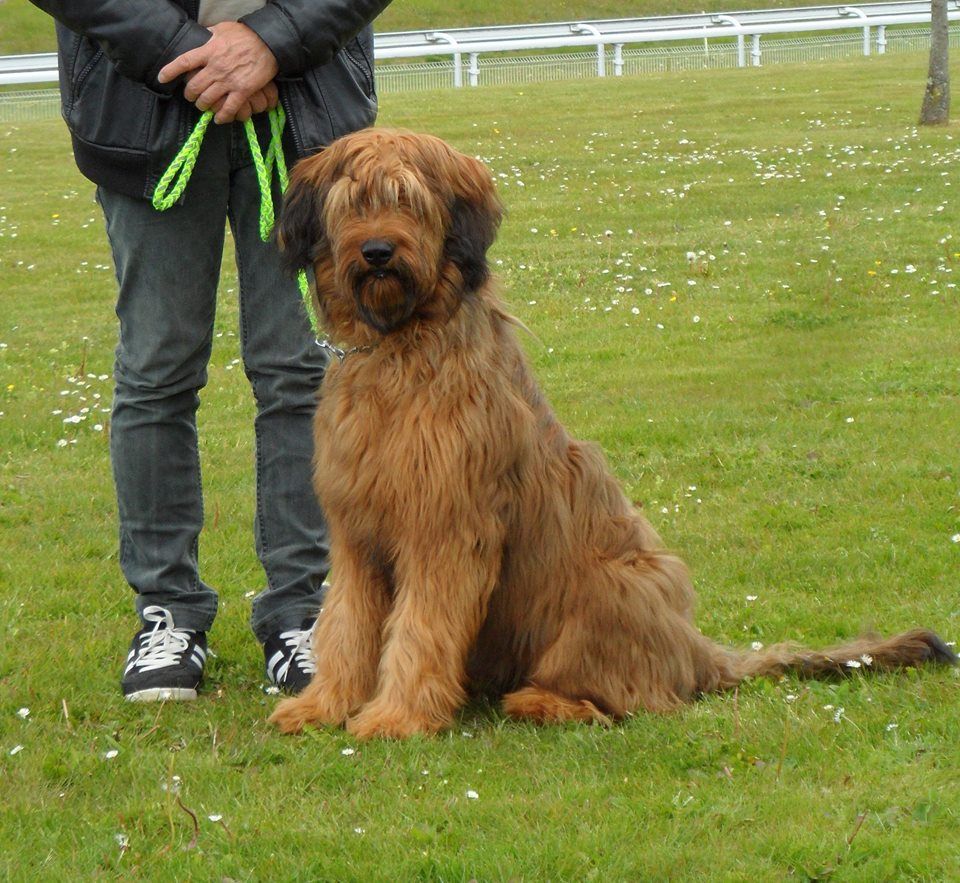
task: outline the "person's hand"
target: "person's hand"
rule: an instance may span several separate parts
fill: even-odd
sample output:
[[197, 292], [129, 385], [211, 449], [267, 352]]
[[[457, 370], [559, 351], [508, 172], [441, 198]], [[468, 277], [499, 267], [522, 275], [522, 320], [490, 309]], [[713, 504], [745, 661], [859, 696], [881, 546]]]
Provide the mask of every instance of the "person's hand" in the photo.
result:
[[[240, 122], [244, 122], [252, 116], [275, 108], [279, 102], [279, 95], [275, 82], [271, 81], [261, 90], [252, 94], [234, 115], [234, 119]], [[216, 116], [220, 111], [226, 99], [225, 97], [213, 107]]]
[[253, 107], [263, 103], [258, 94], [271, 84], [279, 69], [273, 53], [252, 29], [238, 22], [224, 22], [211, 26], [211, 39], [203, 45], [180, 55], [160, 70], [158, 80], [163, 84], [186, 75], [184, 96], [201, 110], [215, 109], [215, 123], [227, 123], [240, 118], [240, 112], [256, 112]]

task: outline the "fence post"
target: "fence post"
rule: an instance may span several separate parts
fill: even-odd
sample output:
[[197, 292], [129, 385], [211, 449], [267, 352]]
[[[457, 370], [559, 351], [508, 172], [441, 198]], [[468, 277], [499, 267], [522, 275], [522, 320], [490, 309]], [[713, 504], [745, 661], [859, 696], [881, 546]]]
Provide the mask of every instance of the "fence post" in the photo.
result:
[[761, 67], [760, 34], [752, 34], [752, 48], [751, 55], [752, 65], [755, 67]]
[[730, 24], [736, 29], [737, 39], [737, 57], [738, 67], [746, 67], [745, 52], [745, 39], [741, 23], [735, 18], [731, 16], [723, 14], [711, 16], [711, 21], [715, 24]]
[[877, 41], [877, 50], [878, 54], [885, 54], [886, 43], [885, 32], [885, 25], [878, 26]]
[[570, 25], [570, 31], [576, 34], [585, 32], [598, 37], [597, 50], [597, 73], [598, 77], [605, 77], [605, 45], [602, 41], [602, 35], [598, 29], [594, 26], [586, 23], [576, 23]]
[[624, 62], [623, 59], [623, 43], [614, 45], [613, 63], [614, 65], [614, 75], [619, 77], [623, 75]]
[[469, 63], [468, 70], [470, 86], [475, 87], [479, 85], [479, 65], [478, 63], [479, 53], [469, 53]]
[[448, 34], [441, 32], [431, 32], [424, 35], [427, 41], [433, 43], [443, 41], [449, 43], [453, 48], [454, 70], [454, 87], [459, 88], [463, 86], [462, 68], [462, 54], [458, 42]]
[[[860, 8], [848, 6], [843, 6], [838, 8], [838, 14], [842, 16], [848, 16], [853, 15], [858, 17], [866, 23], [868, 19], [866, 13]], [[863, 31], [863, 52], [864, 56], [870, 56], [870, 28], [869, 24], [865, 24]]]

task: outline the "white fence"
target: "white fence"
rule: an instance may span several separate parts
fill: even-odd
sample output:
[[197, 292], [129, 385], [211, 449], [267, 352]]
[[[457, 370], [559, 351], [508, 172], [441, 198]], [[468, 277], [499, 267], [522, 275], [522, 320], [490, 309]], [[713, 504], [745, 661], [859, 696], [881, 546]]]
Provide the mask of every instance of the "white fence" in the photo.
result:
[[[899, 2], [757, 10], [727, 13], [603, 20], [485, 28], [450, 29], [440, 32], [408, 32], [379, 35], [377, 42], [377, 60], [422, 57], [427, 54], [443, 54], [451, 57], [453, 86], [480, 85], [481, 55], [596, 47], [596, 75], [623, 75], [625, 47], [641, 44], [680, 44], [698, 41], [709, 47], [710, 41], [735, 39], [737, 66], [762, 64], [761, 39], [773, 35], [794, 35], [816, 32], [856, 31], [862, 35], [862, 54], [885, 53], [888, 43], [887, 28], [930, 23], [930, 3], [926, 0], [906, 0]], [[949, 20], [960, 21], [960, 0], [947, 0]], [[750, 40], [749, 58], [746, 38]]]
[[[624, 76], [666, 71], [816, 61], [892, 51], [920, 50], [929, 45], [930, 0], [904, 0], [855, 6], [819, 6], [713, 14], [635, 18], [376, 34], [375, 44], [378, 88], [383, 93], [424, 89], [529, 82], [592, 76]], [[0, 85], [56, 82], [57, 74], [56, 53], [0, 57]], [[26, 120], [53, 115], [58, 105], [55, 91], [47, 89], [21, 92], [0, 92], [0, 121]], [[947, 0], [950, 21], [960, 23], [960, 0]], [[960, 31], [951, 29], [951, 45], [957, 44]]]
[[[491, 55], [479, 58], [474, 76], [475, 85], [506, 85], [597, 76], [596, 53], [571, 53]], [[634, 76], [666, 72], [738, 67], [738, 47], [734, 41], [727, 39], [625, 48], [621, 54], [622, 66], [617, 75]], [[756, 65], [768, 65], [838, 60], [863, 55], [863, 44], [860, 34], [812, 34], [786, 39], [765, 39]], [[455, 64], [448, 60], [409, 64], [377, 65], [377, 90], [383, 94], [450, 87], [455, 82]], [[927, 50], [930, 41], [929, 28], [900, 28], [886, 32], [883, 51], [892, 53]], [[950, 36], [951, 47], [960, 48], [960, 28], [953, 27]], [[605, 61], [607, 70], [613, 71], [613, 53], [608, 49]]]

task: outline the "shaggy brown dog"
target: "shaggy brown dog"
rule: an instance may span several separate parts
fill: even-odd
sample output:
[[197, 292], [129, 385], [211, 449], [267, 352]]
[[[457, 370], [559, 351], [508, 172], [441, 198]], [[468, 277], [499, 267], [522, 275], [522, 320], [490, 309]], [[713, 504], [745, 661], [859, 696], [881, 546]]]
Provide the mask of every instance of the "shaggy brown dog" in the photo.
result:
[[704, 637], [693, 624], [694, 593], [684, 563], [664, 550], [656, 531], [625, 497], [598, 448], [571, 438], [552, 412], [531, 374], [513, 328], [491, 284], [485, 256], [501, 219], [501, 206], [485, 166], [433, 137], [371, 129], [342, 139], [296, 167], [279, 227], [279, 241], [292, 267], [312, 266], [316, 275], [315, 301], [327, 330], [348, 352], [327, 371], [316, 417], [316, 489], [329, 519], [334, 580], [315, 631], [317, 674], [302, 695], [282, 701], [270, 719], [288, 733], [310, 724], [345, 725], [356, 737], [400, 737], [446, 729], [471, 690], [501, 696], [506, 714], [537, 721], [610, 721], [639, 710], [667, 712], [703, 693], [730, 688], [751, 675], [843, 673], [849, 660], [880, 671], [929, 661], [954, 662], [954, 655], [933, 632], [917, 629], [889, 639], [864, 638], [820, 653], [782, 645], [759, 652], [734, 652]]

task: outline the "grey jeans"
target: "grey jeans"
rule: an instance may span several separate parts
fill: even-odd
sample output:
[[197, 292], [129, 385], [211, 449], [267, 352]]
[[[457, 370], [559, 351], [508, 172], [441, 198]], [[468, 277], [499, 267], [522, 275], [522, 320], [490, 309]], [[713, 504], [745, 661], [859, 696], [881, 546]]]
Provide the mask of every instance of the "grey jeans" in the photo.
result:
[[99, 188], [97, 196], [104, 212], [119, 285], [117, 311], [120, 323], [110, 444], [118, 504], [121, 570], [136, 593], [137, 612], [154, 603], [170, 609], [177, 627], [209, 631], [217, 609], [218, 595], [198, 575], [198, 540], [204, 518], [196, 417], [211, 351], [217, 291], [227, 219], [233, 235], [239, 279], [241, 355], [256, 400], [255, 437], [256, 508], [254, 523], [256, 550], [265, 571], [267, 587], [253, 599], [251, 626], [260, 642], [274, 631], [296, 627], [319, 610], [321, 586], [328, 568], [326, 525], [311, 488], [312, 418], [326, 363], [325, 353], [315, 344], [295, 282], [281, 271], [275, 244], [259, 240], [259, 190], [241, 124], [209, 127], [183, 201], [161, 214], [147, 201]]

